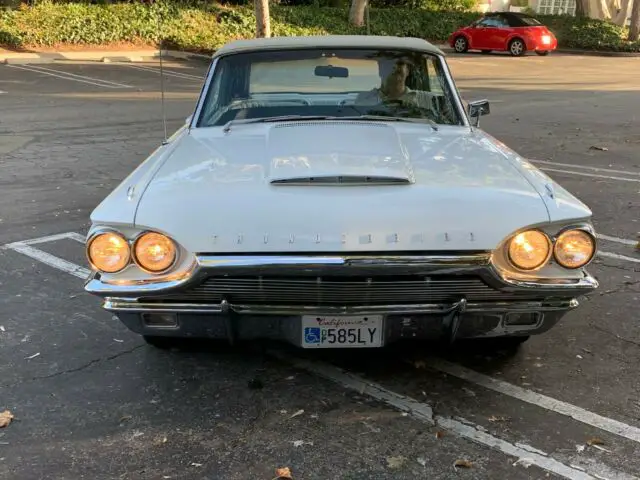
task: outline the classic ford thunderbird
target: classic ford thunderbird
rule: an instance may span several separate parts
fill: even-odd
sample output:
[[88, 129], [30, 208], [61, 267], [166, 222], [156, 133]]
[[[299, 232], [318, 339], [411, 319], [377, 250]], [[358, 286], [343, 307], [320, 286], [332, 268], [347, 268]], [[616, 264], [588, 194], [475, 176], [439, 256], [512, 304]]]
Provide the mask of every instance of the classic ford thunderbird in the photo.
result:
[[84, 289], [102, 298], [104, 307], [153, 346], [168, 346], [175, 338], [275, 339], [306, 348], [380, 347], [402, 339], [454, 340], [492, 338], [514, 346], [532, 335], [546, 332], [599, 284], [585, 269], [597, 251], [590, 209], [520, 155], [479, 128], [479, 117], [489, 113], [489, 101], [462, 102], [442, 51], [421, 39], [368, 36], [317, 36], [233, 41], [214, 53], [196, 107], [186, 123], [143, 162], [92, 212], [86, 247], [92, 270]]

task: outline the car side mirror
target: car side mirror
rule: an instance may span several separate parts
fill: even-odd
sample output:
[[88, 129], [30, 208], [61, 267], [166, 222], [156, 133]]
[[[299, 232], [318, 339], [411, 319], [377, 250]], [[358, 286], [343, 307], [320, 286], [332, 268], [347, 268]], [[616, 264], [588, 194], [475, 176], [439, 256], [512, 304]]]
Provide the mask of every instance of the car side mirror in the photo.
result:
[[468, 103], [468, 114], [470, 118], [475, 120], [474, 126], [478, 127], [479, 125], [480, 116], [482, 116], [490, 114], [490, 105], [487, 99], [473, 101]]

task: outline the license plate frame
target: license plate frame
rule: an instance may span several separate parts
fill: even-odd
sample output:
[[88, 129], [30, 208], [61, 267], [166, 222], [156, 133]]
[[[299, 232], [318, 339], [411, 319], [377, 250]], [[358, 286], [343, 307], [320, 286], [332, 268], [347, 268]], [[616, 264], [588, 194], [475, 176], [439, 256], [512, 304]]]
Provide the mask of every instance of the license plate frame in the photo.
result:
[[303, 315], [301, 319], [301, 344], [303, 348], [318, 349], [343, 348], [377, 348], [382, 346], [383, 338], [384, 315]]

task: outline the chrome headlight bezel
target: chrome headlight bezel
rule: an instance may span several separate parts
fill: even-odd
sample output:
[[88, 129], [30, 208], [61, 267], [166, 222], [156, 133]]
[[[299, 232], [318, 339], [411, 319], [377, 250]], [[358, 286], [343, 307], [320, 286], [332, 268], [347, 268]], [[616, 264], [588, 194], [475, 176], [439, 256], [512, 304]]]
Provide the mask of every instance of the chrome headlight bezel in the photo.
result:
[[[122, 274], [132, 267], [134, 267], [147, 274], [157, 277], [169, 273], [174, 270], [181, 260], [183, 252], [179, 243], [172, 237], [156, 230], [144, 230], [134, 234], [130, 233], [129, 235], [113, 227], [101, 227], [94, 230], [87, 239], [85, 249], [85, 255], [92, 269], [103, 275], [111, 275]], [[158, 234], [168, 239], [172, 244], [175, 250], [174, 258], [170, 266], [161, 271], [156, 271], [150, 270], [142, 266], [136, 257], [135, 252], [135, 246], [137, 241], [144, 235], [150, 233]], [[106, 233], [110, 233], [119, 236], [126, 242], [128, 249], [128, 256], [127, 263], [121, 270], [110, 272], [100, 269], [92, 260], [89, 252], [91, 245], [96, 238]]]
[[[538, 271], [547, 265], [553, 254], [554, 245], [551, 237], [544, 231], [538, 228], [528, 228], [517, 232], [510, 236], [505, 243], [505, 255], [510, 265], [517, 270], [520, 271], [529, 273]], [[517, 237], [522, 234], [528, 232], [533, 232], [541, 234], [545, 238], [547, 245], [547, 251], [543, 261], [537, 266], [530, 268], [524, 268], [516, 264], [516, 262], [512, 259], [510, 250], [511, 244], [515, 239]]]
[[[169, 272], [174, 269], [178, 262], [180, 255], [179, 256], [180, 250], [178, 244], [173, 238], [165, 234], [152, 230], [145, 230], [136, 235], [131, 242], [131, 256], [132, 260], [138, 268], [144, 272], [153, 275], [161, 275]], [[174, 257], [171, 263], [167, 268], [158, 271], [149, 269], [143, 266], [136, 254], [136, 248], [137, 244], [141, 238], [149, 234], [154, 234], [159, 235], [169, 240], [173, 247], [174, 251]]]
[[[581, 225], [579, 226], [569, 226], [564, 228], [557, 232], [553, 239], [553, 257], [555, 262], [560, 266], [568, 270], [576, 270], [584, 268], [592, 262], [596, 255], [598, 250], [598, 240], [594, 230], [590, 225]], [[562, 235], [564, 235], [573, 231], [578, 231], [586, 234], [590, 238], [593, 245], [593, 249], [588, 260], [579, 266], [565, 266], [558, 258], [557, 253], [558, 241]]]
[[[130, 266], [131, 262], [132, 252], [130, 243], [125, 235], [121, 232], [112, 228], [101, 228], [92, 233], [86, 242], [85, 255], [89, 264], [93, 270], [105, 274], [116, 274], [125, 271]], [[127, 247], [127, 259], [125, 264], [121, 269], [114, 271], [107, 271], [100, 268], [96, 265], [90, 253], [93, 242], [97, 239], [97, 238], [107, 234], [112, 234], [121, 238]]]

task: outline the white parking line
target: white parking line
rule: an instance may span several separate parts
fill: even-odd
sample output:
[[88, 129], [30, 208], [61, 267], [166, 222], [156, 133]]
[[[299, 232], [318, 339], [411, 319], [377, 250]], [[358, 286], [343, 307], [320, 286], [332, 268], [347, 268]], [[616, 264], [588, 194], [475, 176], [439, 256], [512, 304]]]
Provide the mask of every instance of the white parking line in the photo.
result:
[[[205, 78], [202, 75], [202, 77], [194, 75], [181, 72], [177, 72], [172, 70], [168, 70], [165, 68], [163, 68], [163, 74], [166, 76], [171, 76], [188, 80], [201, 81]], [[123, 64], [118, 64], [118, 65], [143, 71], [148, 71], [160, 74], [160, 70], [152, 67], [148, 67], [139, 65]]]
[[586, 424], [631, 440], [640, 444], [640, 428], [623, 423], [597, 414], [573, 405], [488, 376], [466, 368], [462, 366], [439, 359], [432, 359], [427, 362], [427, 366], [433, 369], [478, 385], [531, 404], [572, 418]]
[[529, 160], [533, 163], [537, 163], [550, 165], [554, 166], [555, 165], [564, 167], [568, 167], [580, 169], [585, 169], [600, 172], [618, 173], [635, 176], [640, 176], [640, 172], [633, 172], [622, 170], [612, 169], [600, 167], [594, 167], [585, 165], [581, 165], [562, 163], [549, 161], [539, 160]]
[[589, 467], [580, 467], [567, 465], [551, 457], [547, 453], [521, 443], [512, 444], [498, 437], [482, 431], [480, 427], [462, 418], [458, 420], [437, 415], [432, 417], [429, 412], [433, 411], [429, 405], [418, 401], [410, 397], [399, 395], [386, 389], [377, 383], [366, 380], [333, 366], [317, 362], [313, 362], [288, 356], [278, 351], [269, 351], [271, 355], [296, 367], [309, 372], [355, 391], [362, 395], [366, 395], [407, 413], [416, 419], [431, 424], [435, 424], [458, 435], [516, 458], [526, 460], [528, 464], [535, 465], [547, 471], [571, 480], [589, 480], [602, 479], [598, 472], [610, 472], [619, 480], [638, 480], [637, 477], [613, 470], [607, 466], [595, 461], [590, 462]]
[[73, 74], [61, 71], [33, 65], [25, 66], [11, 65], [7, 65], [7, 67], [20, 69], [67, 80], [79, 82], [93, 85], [108, 88], [134, 88], [130, 86], [118, 83], [85, 76]]
[[638, 241], [631, 240], [602, 234], [596, 234], [597, 237], [604, 240], [623, 244], [628, 245], [634, 246], [638, 244]]
[[547, 171], [563, 173], [574, 175], [601, 178], [619, 181], [638, 182], [640, 183], [640, 178], [627, 178], [614, 176], [610, 176], [573, 171], [564, 170], [545, 167], [540, 167], [540, 170]]
[[83, 279], [85, 278], [90, 274], [89, 270], [66, 260], [60, 258], [21, 242], [16, 242], [5, 246], [7, 248], [23, 254], [40, 262], [62, 271]]
[[612, 258], [619, 260], [621, 260], [636, 263], [640, 263], [640, 258], [634, 258], [623, 255], [618, 254], [609, 252], [599, 251], [597, 255], [600, 256]]

